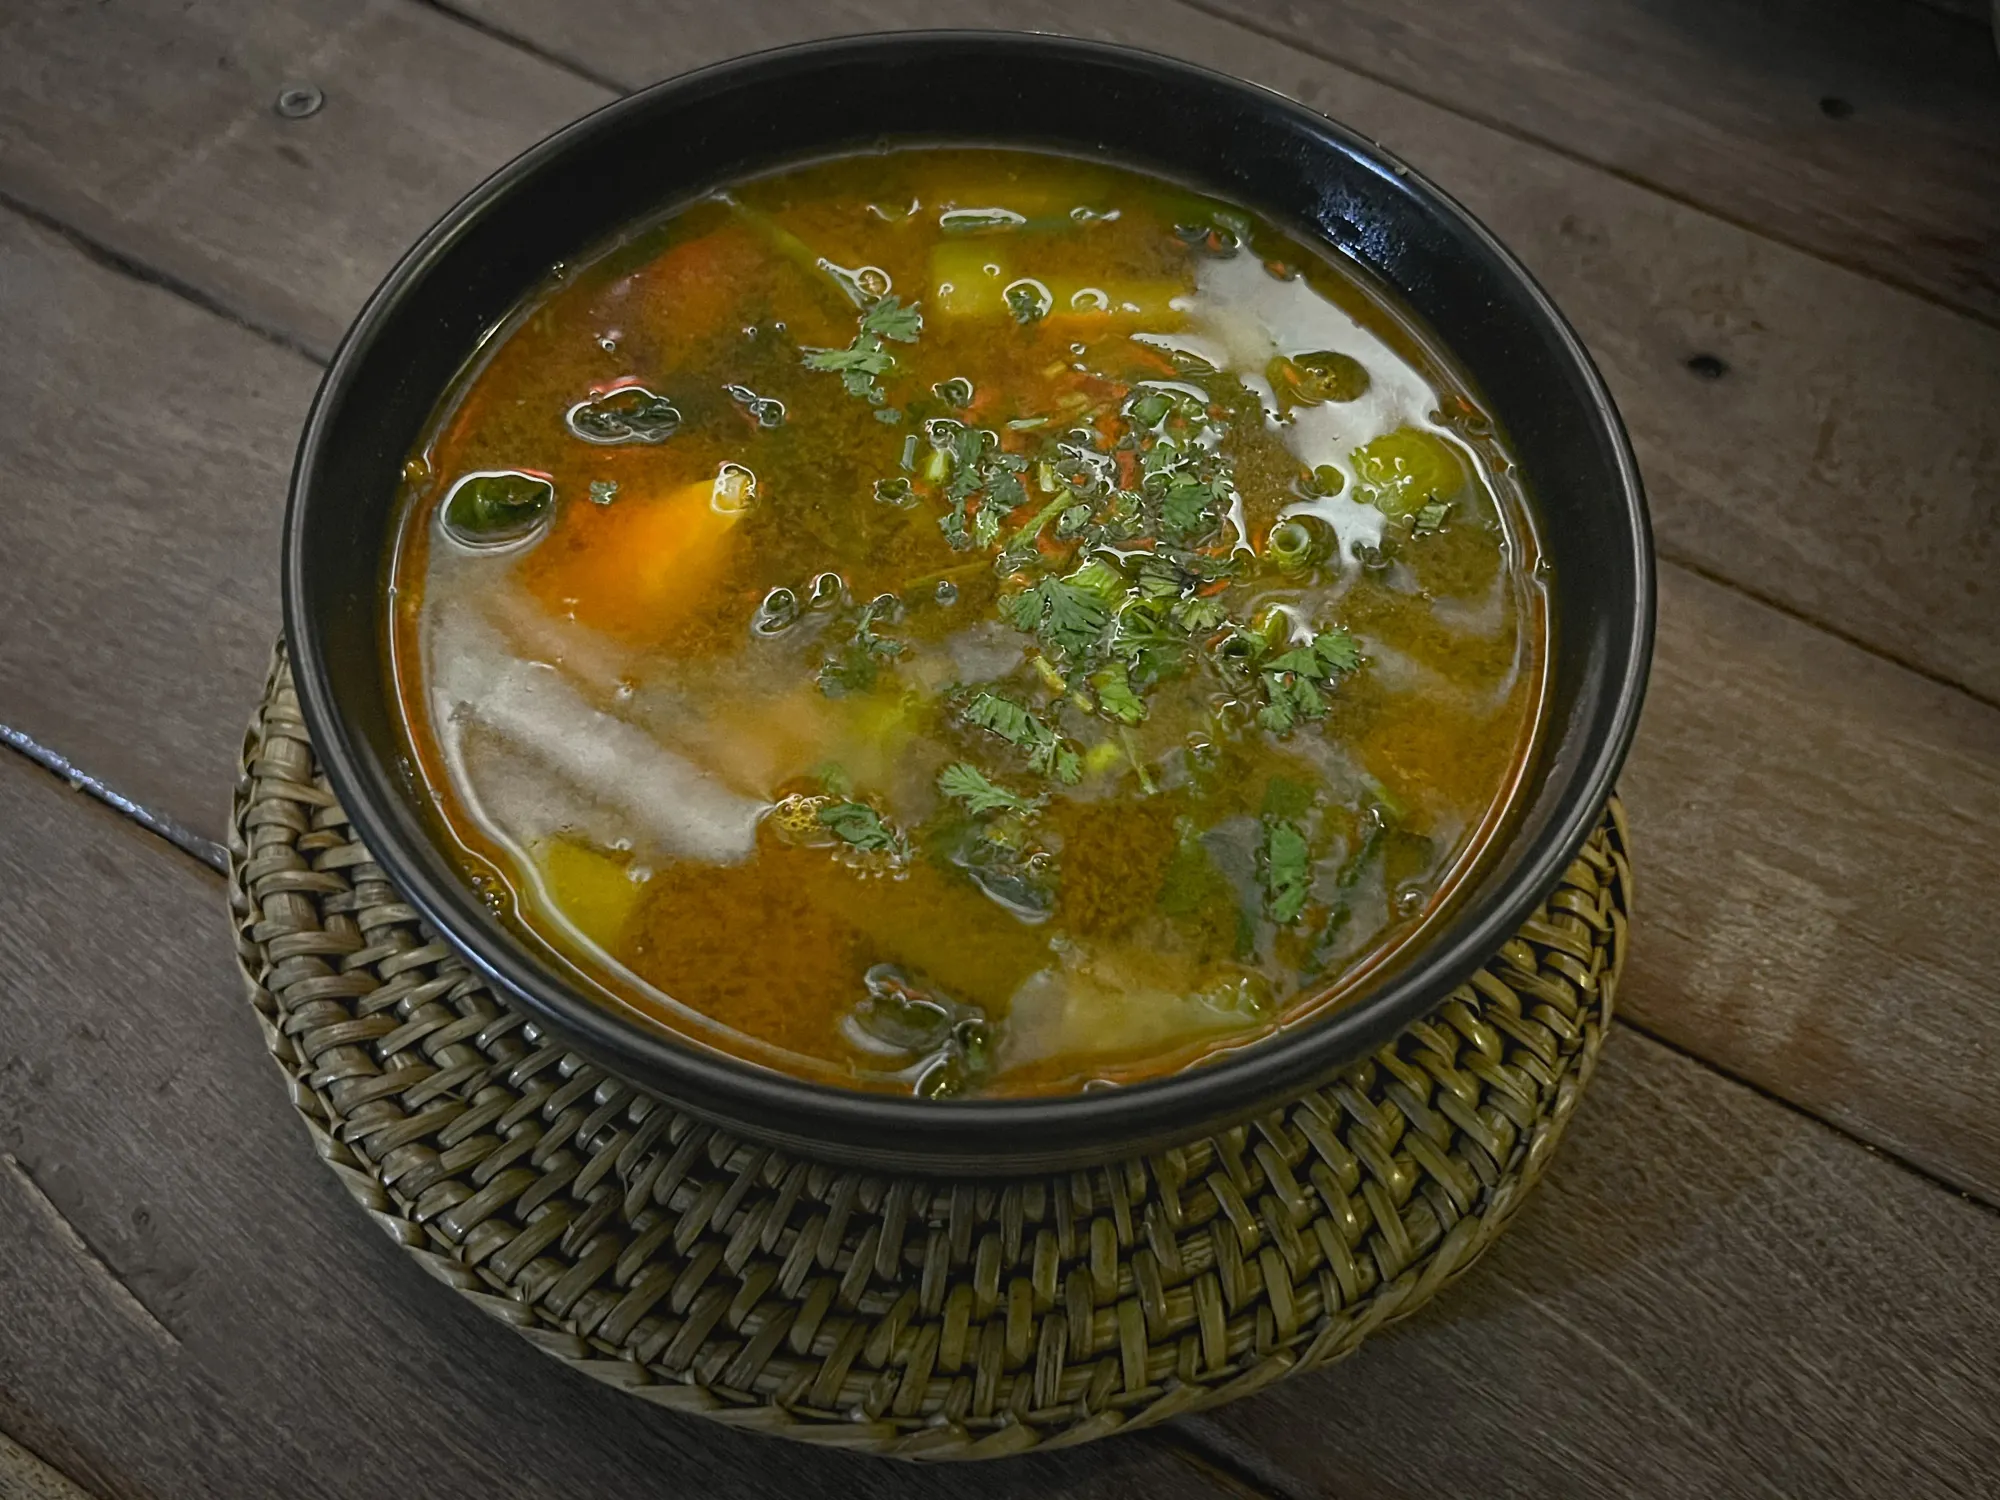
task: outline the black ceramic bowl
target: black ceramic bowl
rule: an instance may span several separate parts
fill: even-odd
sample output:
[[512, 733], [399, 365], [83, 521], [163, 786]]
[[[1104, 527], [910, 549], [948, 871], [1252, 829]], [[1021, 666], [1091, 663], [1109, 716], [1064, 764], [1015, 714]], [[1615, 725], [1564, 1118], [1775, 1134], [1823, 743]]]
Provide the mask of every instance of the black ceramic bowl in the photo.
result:
[[[764, 53], [673, 79], [603, 109], [528, 151], [458, 204], [399, 264], [356, 321], [319, 390], [296, 457], [285, 535], [284, 614], [306, 721], [338, 798], [392, 880], [504, 995], [587, 1053], [691, 1110], [746, 1133], [828, 1156], [915, 1171], [986, 1172], [1081, 1164], [1183, 1139], [1246, 1117], [1319, 1083], [1431, 1009], [1502, 945], [1553, 886], [1594, 828], [1634, 730], [1649, 660], [1653, 609], [1652, 547], [1640, 481], [1612, 401], [1572, 331], [1519, 264], [1458, 205], [1370, 142], [1281, 96], [1178, 62], [1121, 48], [1036, 35], [947, 32], [847, 38]], [[554, 977], [488, 913], [439, 849], [398, 768], [404, 745], [382, 664], [383, 589], [399, 468], [445, 385], [488, 331], [547, 273], [644, 214], [786, 161], [904, 139], [1032, 144], [1118, 159], [1237, 201], [1355, 258], [1402, 295], [1467, 369], [1514, 441], [1552, 557], [1557, 646], [1543, 751], [1509, 839], [1419, 953], [1350, 1004], [1224, 1060], [1142, 1085], [1057, 1098], [933, 1103], [813, 1085], [700, 1050], [613, 1014]]]

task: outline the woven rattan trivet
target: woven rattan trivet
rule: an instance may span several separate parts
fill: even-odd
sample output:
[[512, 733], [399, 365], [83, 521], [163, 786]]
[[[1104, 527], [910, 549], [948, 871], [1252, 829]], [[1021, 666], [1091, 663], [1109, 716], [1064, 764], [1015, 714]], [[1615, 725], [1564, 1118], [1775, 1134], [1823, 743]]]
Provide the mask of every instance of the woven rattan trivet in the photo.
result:
[[433, 1274], [577, 1369], [665, 1406], [765, 1432], [909, 1458], [978, 1458], [1085, 1440], [1239, 1397], [1293, 1371], [1328, 1362], [1432, 1297], [1490, 1244], [1542, 1172], [1593, 1068], [1625, 951], [1631, 877], [1617, 803], [1555, 894], [1496, 958], [1434, 1014], [1338, 1081], [1246, 1127], [1113, 1167], [1008, 1180], [924, 1181], [865, 1173], [793, 1157], [709, 1127], [564, 1049], [500, 1002], [398, 896], [355, 838], [318, 768], [281, 653], [245, 747], [232, 824], [232, 908], [246, 985], [320, 1154], [373, 1219]]

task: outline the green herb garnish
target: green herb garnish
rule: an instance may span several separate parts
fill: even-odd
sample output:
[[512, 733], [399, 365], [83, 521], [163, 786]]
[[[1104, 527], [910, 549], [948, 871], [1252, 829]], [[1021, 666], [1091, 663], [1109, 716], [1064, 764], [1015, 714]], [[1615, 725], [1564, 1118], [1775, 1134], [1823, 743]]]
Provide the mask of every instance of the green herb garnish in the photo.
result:
[[1020, 796], [995, 783], [976, 767], [965, 761], [946, 766], [938, 777], [937, 785], [940, 792], [963, 805], [974, 816], [997, 811], [1030, 812], [1039, 804]]
[[807, 368], [840, 374], [846, 391], [879, 406], [887, 399], [879, 384], [879, 378], [897, 369], [896, 357], [882, 345], [885, 339], [907, 343], [916, 341], [923, 323], [918, 306], [903, 307], [894, 295], [877, 298], [863, 312], [858, 333], [848, 348], [806, 348], [801, 355]]
[[1318, 633], [1309, 645], [1288, 650], [1262, 663], [1259, 673], [1267, 702], [1257, 713], [1257, 723], [1274, 733], [1285, 734], [1301, 719], [1319, 719], [1327, 708], [1321, 685], [1330, 687], [1333, 679], [1360, 666], [1359, 645], [1344, 630], [1332, 629]]
[[888, 853], [899, 862], [908, 859], [909, 847], [906, 835], [889, 827], [875, 809], [864, 803], [852, 801], [841, 801], [821, 805], [817, 814], [819, 822], [850, 847], [865, 853]]
[[1065, 785], [1075, 785], [1082, 777], [1081, 755], [1057, 731], [1014, 700], [988, 691], [981, 691], [960, 712], [964, 722], [987, 731], [1027, 753], [1030, 768]]
[[1271, 921], [1280, 926], [1291, 924], [1302, 913], [1310, 894], [1311, 878], [1310, 849], [1305, 836], [1293, 822], [1280, 819], [1266, 819], [1258, 860], [1259, 873], [1266, 899], [1266, 911]]

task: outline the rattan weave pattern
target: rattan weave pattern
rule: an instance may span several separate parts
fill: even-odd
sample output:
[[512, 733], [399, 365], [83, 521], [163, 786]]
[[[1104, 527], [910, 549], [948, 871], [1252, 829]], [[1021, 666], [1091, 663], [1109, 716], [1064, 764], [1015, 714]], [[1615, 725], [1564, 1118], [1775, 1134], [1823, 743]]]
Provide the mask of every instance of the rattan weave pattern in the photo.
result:
[[1431, 1297], [1490, 1245], [1542, 1171], [1596, 1061], [1625, 952], [1631, 876], [1617, 802], [1556, 893], [1494, 960], [1432, 1015], [1337, 1081], [1246, 1126], [1152, 1156], [1084, 1171], [1011, 1179], [924, 1182], [809, 1161], [708, 1126], [564, 1049], [504, 1005], [395, 893], [352, 832], [317, 767], [281, 651], [245, 748], [232, 819], [232, 911], [247, 989], [321, 1157], [376, 1222], [436, 1276], [577, 1369], [662, 1405], [761, 1431], [913, 1459], [978, 1458], [1082, 1441], [1236, 1398], [1291, 1372], [1333, 1360]]

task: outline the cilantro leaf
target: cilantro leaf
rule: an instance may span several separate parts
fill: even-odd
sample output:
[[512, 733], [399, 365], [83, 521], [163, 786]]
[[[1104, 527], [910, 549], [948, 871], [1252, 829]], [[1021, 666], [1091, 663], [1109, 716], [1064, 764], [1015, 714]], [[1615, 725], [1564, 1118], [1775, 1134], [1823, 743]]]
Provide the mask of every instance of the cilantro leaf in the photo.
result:
[[1310, 894], [1311, 879], [1310, 850], [1306, 838], [1295, 824], [1284, 820], [1266, 820], [1258, 861], [1260, 878], [1265, 892], [1267, 914], [1274, 923], [1283, 926], [1295, 921], [1304, 909]]
[[1338, 673], [1356, 671], [1361, 663], [1359, 644], [1345, 629], [1333, 628], [1318, 633], [1312, 644], [1312, 650], [1319, 663], [1320, 670], [1316, 675], [1330, 677]]
[[874, 302], [863, 315], [860, 326], [863, 333], [906, 343], [914, 342], [921, 331], [923, 321], [918, 305], [903, 307], [895, 295], [887, 295]]
[[1018, 747], [1025, 747], [1034, 740], [1037, 722], [1026, 708], [1012, 700], [996, 694], [983, 691], [974, 697], [962, 712], [961, 717], [968, 723], [988, 731]]
[[982, 690], [960, 711], [963, 721], [994, 734], [1027, 753], [1030, 768], [1070, 786], [1082, 779], [1081, 756], [1058, 732], [1011, 699]]
[[965, 761], [946, 766], [936, 781], [940, 792], [964, 805], [969, 813], [976, 815], [997, 811], [1029, 812], [1038, 804], [1005, 789], [991, 780], [976, 767]]
[[1200, 536], [1213, 529], [1216, 521], [1209, 507], [1218, 498], [1213, 486], [1187, 475], [1177, 474], [1169, 480], [1161, 511], [1161, 526], [1172, 535], [1184, 538]]
[[871, 375], [880, 375], [892, 369], [896, 362], [894, 356], [875, 343], [858, 340], [856, 344], [847, 348], [808, 348], [803, 353], [803, 361], [807, 367], [817, 370], [839, 372], [859, 372]]
[[1111, 665], [1091, 674], [1088, 680], [1096, 693], [1099, 712], [1123, 724], [1132, 725], [1142, 722], [1148, 716], [1145, 704], [1133, 689], [1123, 665]]
[[909, 847], [906, 835], [890, 828], [875, 809], [864, 803], [852, 801], [840, 801], [821, 805], [817, 814], [819, 822], [845, 843], [861, 852], [888, 854], [899, 861], [908, 858]]
[[1108, 611], [1094, 594], [1065, 580], [1046, 578], [1037, 586], [1048, 606], [1040, 633], [1053, 645], [1070, 655], [1080, 655], [1094, 645], [1109, 620]]

